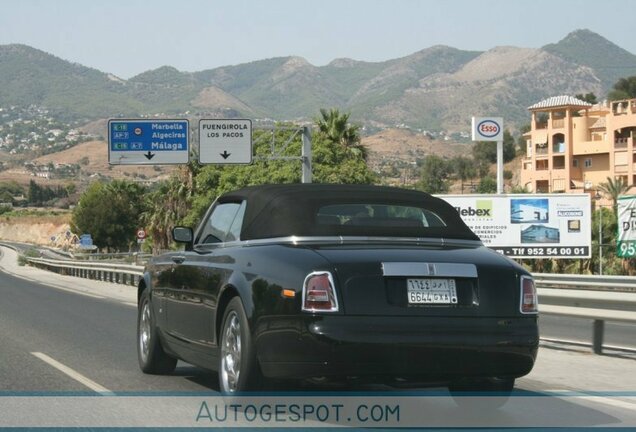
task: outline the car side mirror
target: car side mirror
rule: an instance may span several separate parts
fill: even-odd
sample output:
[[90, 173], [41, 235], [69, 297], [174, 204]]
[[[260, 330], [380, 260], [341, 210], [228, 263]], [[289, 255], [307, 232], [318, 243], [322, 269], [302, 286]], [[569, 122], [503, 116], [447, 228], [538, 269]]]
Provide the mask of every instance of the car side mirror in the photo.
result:
[[173, 240], [178, 243], [186, 243], [186, 250], [191, 250], [192, 248], [193, 236], [193, 232], [192, 228], [188, 227], [173, 227], [172, 234]]

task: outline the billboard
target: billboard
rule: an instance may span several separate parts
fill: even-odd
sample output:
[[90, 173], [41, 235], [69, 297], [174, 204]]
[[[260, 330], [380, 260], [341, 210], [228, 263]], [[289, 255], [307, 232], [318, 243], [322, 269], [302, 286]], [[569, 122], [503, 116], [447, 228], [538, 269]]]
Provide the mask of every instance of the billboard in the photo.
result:
[[482, 241], [485, 245], [504, 255], [517, 258], [591, 258], [591, 203], [589, 194], [512, 194], [510, 195], [437, 195], [456, 208], [463, 220]]
[[625, 258], [631, 258], [636, 257], [636, 196], [632, 195], [633, 196], [620, 196], [617, 201], [618, 226], [617, 245], [617, 256]]

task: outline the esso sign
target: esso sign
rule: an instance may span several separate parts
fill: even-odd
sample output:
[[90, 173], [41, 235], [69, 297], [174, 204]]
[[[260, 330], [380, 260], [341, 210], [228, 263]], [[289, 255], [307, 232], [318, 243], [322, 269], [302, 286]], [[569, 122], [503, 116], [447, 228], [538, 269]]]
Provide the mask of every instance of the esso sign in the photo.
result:
[[485, 120], [487, 121], [481, 122], [478, 126], [478, 132], [483, 136], [489, 138], [495, 136], [499, 133], [500, 129], [499, 125], [489, 120]]
[[472, 117], [472, 141], [503, 141], [503, 118], [480, 118]]

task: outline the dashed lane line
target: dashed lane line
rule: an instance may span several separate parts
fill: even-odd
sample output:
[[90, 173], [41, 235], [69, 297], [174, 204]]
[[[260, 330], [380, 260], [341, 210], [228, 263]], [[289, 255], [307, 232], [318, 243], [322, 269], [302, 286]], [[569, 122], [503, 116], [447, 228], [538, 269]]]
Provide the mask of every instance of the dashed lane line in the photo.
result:
[[63, 364], [43, 353], [39, 352], [31, 352], [32, 355], [36, 357], [80, 383], [92, 390], [98, 393], [106, 395], [113, 394], [113, 392], [81, 374], [73, 369]]

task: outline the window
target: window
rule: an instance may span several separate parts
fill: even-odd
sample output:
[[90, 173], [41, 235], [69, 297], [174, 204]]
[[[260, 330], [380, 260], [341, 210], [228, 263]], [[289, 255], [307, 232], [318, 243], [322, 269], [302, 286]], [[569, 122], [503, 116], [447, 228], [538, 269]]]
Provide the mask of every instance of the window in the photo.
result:
[[574, 168], [578, 168], [579, 166], [579, 160], [577, 159], [573, 159], [572, 161], [572, 165]]
[[441, 217], [429, 210], [417, 207], [394, 205], [368, 204], [341, 204], [321, 207], [318, 211], [316, 218], [316, 222], [320, 225], [340, 225], [355, 226], [378, 227], [444, 227], [446, 226]]
[[245, 200], [243, 201], [236, 215], [227, 235], [226, 241], [233, 241], [240, 240], [240, 234], [243, 222], [245, 212], [246, 204]]
[[224, 203], [216, 206], [209, 217], [205, 224], [202, 232], [199, 238], [201, 239], [200, 243], [206, 244], [223, 242], [236, 240], [239, 236], [245, 208], [245, 203]]
[[584, 161], [584, 166], [585, 168], [589, 168], [592, 167], [592, 159], [590, 158], [586, 158]]

